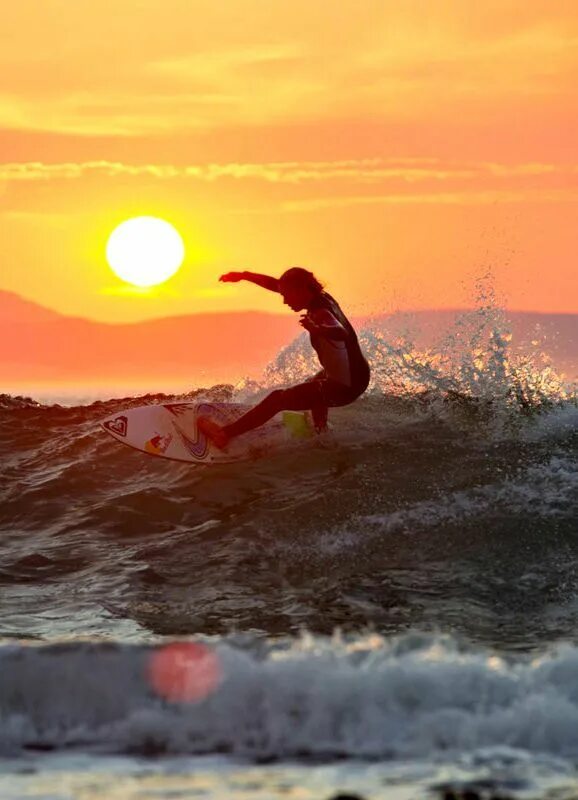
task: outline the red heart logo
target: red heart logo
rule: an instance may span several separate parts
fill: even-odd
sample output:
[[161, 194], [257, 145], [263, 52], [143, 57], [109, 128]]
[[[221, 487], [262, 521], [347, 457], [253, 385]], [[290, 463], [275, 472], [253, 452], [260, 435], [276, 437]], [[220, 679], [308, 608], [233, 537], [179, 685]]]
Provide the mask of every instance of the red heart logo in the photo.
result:
[[112, 433], [125, 437], [127, 430], [127, 417], [123, 415], [118, 417], [113, 420], [104, 422], [103, 425], [106, 429]]

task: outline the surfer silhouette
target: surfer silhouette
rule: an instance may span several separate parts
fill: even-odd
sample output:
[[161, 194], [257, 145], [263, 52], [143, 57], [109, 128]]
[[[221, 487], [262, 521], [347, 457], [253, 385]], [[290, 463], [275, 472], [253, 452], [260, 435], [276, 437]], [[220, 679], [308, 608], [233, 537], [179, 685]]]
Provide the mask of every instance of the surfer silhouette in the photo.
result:
[[249, 281], [261, 287], [281, 294], [286, 305], [296, 312], [305, 311], [299, 320], [302, 327], [309, 332], [312, 346], [316, 351], [322, 370], [303, 383], [288, 388], [273, 391], [257, 405], [230, 424], [222, 427], [206, 416], [198, 418], [198, 427], [219, 449], [224, 449], [231, 439], [263, 424], [282, 410], [311, 411], [316, 431], [321, 432], [327, 428], [328, 408], [349, 405], [367, 389], [370, 375], [369, 365], [361, 350], [355, 330], [333, 297], [324, 290], [322, 285], [312, 273], [302, 267], [292, 267], [283, 273], [279, 279], [251, 272], [230, 272], [220, 276], [220, 281], [227, 282]]

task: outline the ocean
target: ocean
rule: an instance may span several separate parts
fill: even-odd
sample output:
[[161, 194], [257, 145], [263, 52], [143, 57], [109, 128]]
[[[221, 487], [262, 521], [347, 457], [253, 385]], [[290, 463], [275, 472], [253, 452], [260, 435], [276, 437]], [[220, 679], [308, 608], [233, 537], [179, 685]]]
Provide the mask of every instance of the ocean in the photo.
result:
[[330, 433], [252, 462], [198, 468], [153, 458], [121, 446], [99, 428], [99, 419], [129, 406], [180, 398], [211, 398], [250, 402], [315, 370], [304, 335], [280, 352], [259, 381], [209, 387], [192, 386], [187, 392], [113, 397], [104, 386], [95, 398], [81, 387], [69, 394], [0, 395], [0, 798], [50, 800], [185, 798], [367, 798], [578, 798], [578, 395], [572, 379], [560, 375], [537, 340], [523, 348], [509, 336], [506, 313], [484, 303], [458, 320], [436, 345], [418, 350], [408, 332], [366, 329], [360, 337], [373, 367], [373, 383], [365, 396], [349, 407], [332, 410]]

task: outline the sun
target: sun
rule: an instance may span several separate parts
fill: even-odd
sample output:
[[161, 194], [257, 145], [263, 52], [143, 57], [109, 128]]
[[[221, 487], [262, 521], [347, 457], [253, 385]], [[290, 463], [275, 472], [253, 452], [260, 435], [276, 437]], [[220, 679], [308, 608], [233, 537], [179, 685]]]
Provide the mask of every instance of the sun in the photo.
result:
[[177, 230], [169, 223], [159, 218], [148, 216], [142, 216], [127, 220], [115, 228], [108, 240], [106, 248], [106, 255], [108, 263], [117, 276], [123, 280], [138, 287], [150, 287], [162, 283], [175, 274], [183, 262], [185, 251], [183, 240]]

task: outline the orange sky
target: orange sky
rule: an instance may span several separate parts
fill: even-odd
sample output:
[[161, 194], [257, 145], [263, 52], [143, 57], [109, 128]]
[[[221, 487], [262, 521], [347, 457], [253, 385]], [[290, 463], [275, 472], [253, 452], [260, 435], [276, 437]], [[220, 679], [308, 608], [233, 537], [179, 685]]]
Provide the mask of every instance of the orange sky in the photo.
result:
[[[577, 311], [578, 197], [578, 4], [573, 0], [339, 0], [213, 0], [23, 0], [3, 6], [0, 57], [0, 190], [1, 289], [11, 290], [64, 313], [115, 322], [193, 312], [238, 309], [282, 310], [278, 298], [248, 285], [217, 284], [220, 272], [237, 267], [278, 274], [289, 265], [304, 264], [316, 272], [351, 313], [467, 305], [473, 279], [492, 267], [498, 288], [512, 308], [551, 311]], [[177, 276], [155, 292], [126, 292], [105, 263], [105, 239], [119, 221], [141, 214], [163, 216], [178, 227], [187, 244], [187, 259]]]

